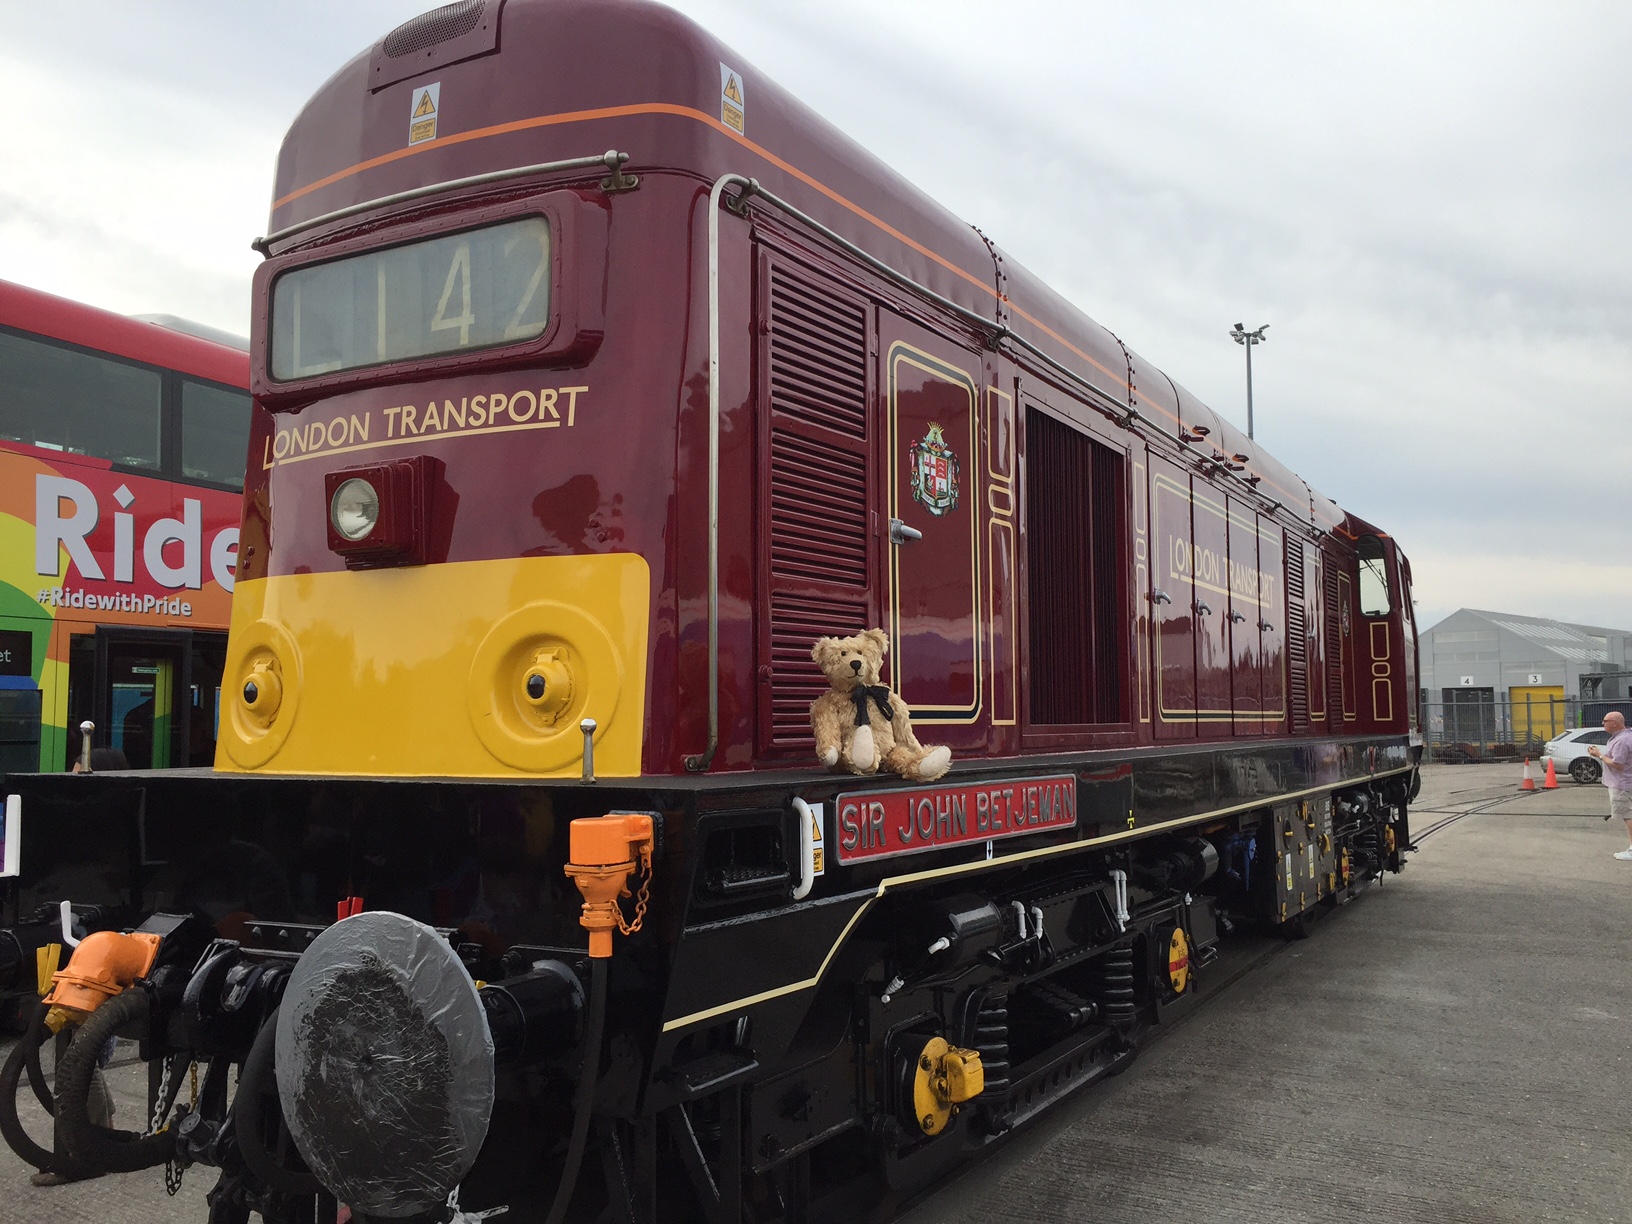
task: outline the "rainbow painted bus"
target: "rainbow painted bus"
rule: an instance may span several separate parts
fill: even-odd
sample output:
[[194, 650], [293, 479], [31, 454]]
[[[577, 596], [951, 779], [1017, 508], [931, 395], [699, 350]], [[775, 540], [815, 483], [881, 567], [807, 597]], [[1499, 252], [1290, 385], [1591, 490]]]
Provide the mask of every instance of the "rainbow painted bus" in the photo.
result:
[[71, 767], [83, 748], [77, 727], [90, 720], [95, 745], [118, 749], [132, 769], [211, 765], [237, 548], [251, 408], [247, 352], [228, 334], [165, 316], [125, 317], [0, 280], [0, 772], [60, 771]]

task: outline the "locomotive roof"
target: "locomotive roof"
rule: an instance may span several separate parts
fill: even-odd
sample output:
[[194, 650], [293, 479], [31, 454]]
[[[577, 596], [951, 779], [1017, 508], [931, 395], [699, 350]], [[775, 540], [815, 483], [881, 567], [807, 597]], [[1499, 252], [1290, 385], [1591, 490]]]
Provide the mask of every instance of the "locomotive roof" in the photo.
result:
[[[1025, 336], [1119, 403], [1133, 405], [1171, 440], [1197, 425], [1206, 431], [1197, 457], [1245, 455], [1245, 474], [1260, 477], [1259, 490], [1318, 525], [1352, 537], [1371, 527], [1346, 514], [1174, 381], [896, 172], [828, 123], [691, 20], [649, 0], [487, 0], [486, 6], [452, 5], [408, 23], [345, 65], [319, 90], [292, 125], [279, 154], [269, 232], [401, 191], [486, 172], [589, 155], [612, 147], [629, 154], [631, 171], [691, 173], [708, 182], [727, 172], [751, 177], [868, 252], [936, 292]], [[407, 144], [411, 103], [432, 82], [440, 87], [436, 138]], [[744, 95], [741, 132], [721, 121], [722, 75], [734, 72]], [[426, 43], [450, 27], [459, 33]]]

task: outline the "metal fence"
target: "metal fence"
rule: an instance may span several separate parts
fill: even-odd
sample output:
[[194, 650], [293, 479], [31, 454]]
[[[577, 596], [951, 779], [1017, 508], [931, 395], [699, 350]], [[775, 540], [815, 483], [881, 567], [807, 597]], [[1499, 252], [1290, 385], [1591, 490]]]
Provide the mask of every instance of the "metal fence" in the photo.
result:
[[1597, 726], [1606, 711], [1629, 704], [1567, 698], [1514, 700], [1485, 698], [1477, 700], [1423, 703], [1421, 723], [1426, 741], [1425, 759], [1442, 762], [1508, 761], [1539, 757], [1543, 744], [1564, 731], [1583, 726]]

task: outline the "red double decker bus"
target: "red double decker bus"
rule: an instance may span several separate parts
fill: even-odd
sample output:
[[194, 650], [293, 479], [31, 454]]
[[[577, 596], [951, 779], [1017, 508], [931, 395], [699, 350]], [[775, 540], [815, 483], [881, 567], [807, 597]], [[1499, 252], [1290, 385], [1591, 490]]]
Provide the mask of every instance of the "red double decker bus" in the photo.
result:
[[133, 768], [210, 765], [237, 547], [251, 405], [247, 392], [248, 352], [230, 335], [164, 316], [126, 317], [0, 281], [0, 771], [62, 770], [71, 766], [81, 747], [77, 726], [91, 720], [96, 744], [119, 749]]

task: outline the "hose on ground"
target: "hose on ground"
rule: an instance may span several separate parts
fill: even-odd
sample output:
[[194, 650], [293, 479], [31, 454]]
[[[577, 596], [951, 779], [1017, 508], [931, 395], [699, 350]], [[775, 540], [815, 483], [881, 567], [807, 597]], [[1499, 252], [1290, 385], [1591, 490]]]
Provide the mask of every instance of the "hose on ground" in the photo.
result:
[[605, 958], [591, 958], [592, 972], [588, 1021], [583, 1048], [583, 1065], [574, 1099], [574, 1122], [563, 1173], [545, 1224], [561, 1224], [574, 1191], [587, 1137], [593, 1102], [595, 1085], [599, 1072], [601, 1047], [607, 1004], [607, 962]]
[[232, 1109], [238, 1149], [251, 1173], [271, 1189], [293, 1196], [309, 1197], [325, 1190], [317, 1177], [303, 1166], [297, 1169], [282, 1165], [268, 1148], [264, 1128], [266, 1099], [278, 1100], [276, 1079], [274, 1074], [276, 1030], [279, 1009], [275, 1008], [260, 1028], [240, 1071], [238, 1086]]
[[0, 1072], [0, 1135], [19, 1159], [38, 1170], [76, 1179], [88, 1176], [93, 1171], [67, 1154], [50, 1151], [35, 1143], [22, 1126], [17, 1106], [17, 1098], [26, 1069], [35, 1093], [50, 1114], [55, 1112], [51, 1094], [45, 1090], [44, 1072], [39, 1070], [39, 1050], [55, 1036], [44, 1024], [50, 1006], [40, 1003], [24, 1035], [13, 1048]]
[[152, 1002], [144, 989], [129, 989], [103, 1003], [83, 1024], [57, 1066], [57, 1130], [70, 1155], [97, 1172], [131, 1172], [163, 1164], [175, 1152], [175, 1139], [168, 1129], [153, 1135], [109, 1129], [92, 1123], [88, 1111], [88, 1098], [101, 1050], [114, 1035], [126, 1027], [147, 1021]]

